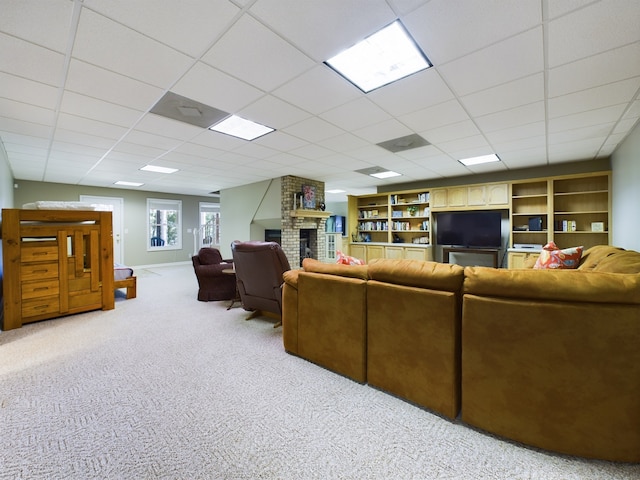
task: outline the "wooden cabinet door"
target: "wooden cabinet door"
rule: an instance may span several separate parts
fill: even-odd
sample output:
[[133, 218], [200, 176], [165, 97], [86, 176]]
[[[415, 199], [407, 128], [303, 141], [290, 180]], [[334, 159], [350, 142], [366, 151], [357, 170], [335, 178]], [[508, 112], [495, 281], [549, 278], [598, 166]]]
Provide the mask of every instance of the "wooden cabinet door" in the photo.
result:
[[487, 200], [487, 205], [508, 205], [508, 201], [509, 197], [508, 192], [508, 184], [503, 184], [488, 185]]

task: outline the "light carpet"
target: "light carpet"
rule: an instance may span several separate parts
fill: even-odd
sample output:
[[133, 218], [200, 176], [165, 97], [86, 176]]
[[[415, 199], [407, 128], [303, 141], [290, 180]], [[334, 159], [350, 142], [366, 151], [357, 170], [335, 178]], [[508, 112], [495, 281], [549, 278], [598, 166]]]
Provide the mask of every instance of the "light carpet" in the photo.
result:
[[227, 302], [197, 302], [197, 285], [191, 266], [159, 267], [138, 279], [138, 298], [127, 300], [118, 294], [115, 310], [92, 312], [28, 325], [20, 329], [0, 333], [0, 479], [466, 479], [599, 479], [640, 479], [640, 466], [580, 459], [540, 451], [509, 442], [443, 418], [373, 388], [352, 381], [284, 352], [280, 332], [266, 316], [245, 322], [246, 312], [239, 307], [226, 311]]

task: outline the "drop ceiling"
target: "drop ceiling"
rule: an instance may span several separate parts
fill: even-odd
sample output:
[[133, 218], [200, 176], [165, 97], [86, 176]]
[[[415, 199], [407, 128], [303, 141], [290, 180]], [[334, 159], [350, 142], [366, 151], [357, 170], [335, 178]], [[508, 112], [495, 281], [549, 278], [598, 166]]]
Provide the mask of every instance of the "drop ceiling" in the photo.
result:
[[[117, 188], [113, 183], [122, 180], [145, 183], [140, 189], [158, 192], [201, 195], [288, 174], [325, 181], [327, 189], [341, 189], [352, 194], [373, 192], [377, 186], [516, 169], [609, 157], [640, 118], [640, 3], [636, 0], [485, 0], [215, 0], [0, 0], [0, 137], [15, 179]], [[322, 62], [399, 18], [435, 66], [365, 95]], [[249, 142], [150, 112], [167, 93], [275, 128], [274, 132]], [[377, 144], [412, 135], [424, 138], [428, 145], [391, 152]], [[457, 159], [493, 153], [500, 155], [501, 163], [464, 167]], [[381, 181], [356, 171], [379, 166], [403, 175]], [[147, 164], [178, 168], [174, 175], [140, 171]]]

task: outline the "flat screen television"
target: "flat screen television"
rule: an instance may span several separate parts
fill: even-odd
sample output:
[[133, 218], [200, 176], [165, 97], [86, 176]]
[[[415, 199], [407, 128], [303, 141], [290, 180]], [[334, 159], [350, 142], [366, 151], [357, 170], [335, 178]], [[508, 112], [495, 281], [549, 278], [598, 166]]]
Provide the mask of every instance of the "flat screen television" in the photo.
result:
[[474, 248], [500, 248], [502, 243], [501, 232], [501, 212], [497, 211], [474, 211], [472, 212], [457, 212], [437, 213], [436, 218], [436, 242], [440, 245], [444, 245]]

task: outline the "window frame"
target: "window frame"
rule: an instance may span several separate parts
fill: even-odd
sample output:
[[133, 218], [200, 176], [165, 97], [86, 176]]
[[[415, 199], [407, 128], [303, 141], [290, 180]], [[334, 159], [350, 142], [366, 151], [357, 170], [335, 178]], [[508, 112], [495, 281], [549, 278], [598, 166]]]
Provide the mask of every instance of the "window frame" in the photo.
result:
[[[146, 249], [148, 252], [155, 251], [182, 250], [182, 200], [173, 199], [147, 198], [146, 207]], [[177, 212], [177, 218], [174, 226], [176, 230], [175, 243], [170, 243], [169, 231], [165, 240], [165, 245], [159, 246], [151, 246], [151, 238], [157, 235], [152, 234], [152, 229], [158, 228], [156, 223], [152, 227], [151, 213], [152, 209], [159, 211], [173, 211]], [[161, 209], [156, 207], [167, 207]], [[166, 228], [171, 228], [168, 224]]]

